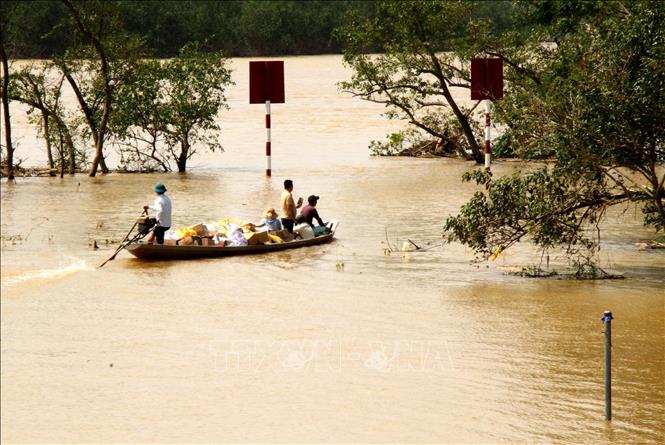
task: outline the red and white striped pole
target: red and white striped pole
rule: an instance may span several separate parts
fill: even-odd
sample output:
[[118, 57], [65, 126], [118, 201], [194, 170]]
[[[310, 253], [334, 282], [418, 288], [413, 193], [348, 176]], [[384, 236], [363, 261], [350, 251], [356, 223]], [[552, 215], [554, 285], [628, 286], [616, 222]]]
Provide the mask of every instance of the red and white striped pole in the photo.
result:
[[266, 176], [271, 176], [271, 121], [270, 106], [270, 102], [268, 99], [265, 104], [266, 108]]
[[490, 168], [491, 162], [491, 137], [490, 133], [491, 129], [491, 120], [490, 116], [491, 108], [492, 104], [490, 99], [485, 99], [485, 137], [484, 148], [485, 164], [485, 168]]

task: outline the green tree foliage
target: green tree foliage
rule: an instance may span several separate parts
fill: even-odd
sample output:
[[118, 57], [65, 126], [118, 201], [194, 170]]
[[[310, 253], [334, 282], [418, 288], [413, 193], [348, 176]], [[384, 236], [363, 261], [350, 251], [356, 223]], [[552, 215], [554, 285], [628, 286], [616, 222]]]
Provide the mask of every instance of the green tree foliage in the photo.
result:
[[157, 60], [146, 60], [138, 61], [135, 67], [136, 74], [132, 81], [123, 85], [118, 92], [121, 98], [111, 116], [110, 128], [114, 142], [119, 148], [121, 170], [147, 172], [156, 170], [171, 171], [168, 159], [161, 149], [164, 140], [163, 129], [165, 119], [160, 105], [165, 101], [161, 84], [163, 76], [161, 62]]
[[226, 108], [225, 88], [231, 83], [231, 74], [226, 65], [226, 60], [221, 53], [202, 53], [195, 44], [188, 44], [180, 52], [179, 56], [167, 62], [164, 67], [166, 90], [165, 94], [166, 102], [162, 104], [166, 123], [165, 132], [167, 146], [171, 155], [175, 159], [179, 172], [184, 172], [188, 160], [195, 154], [197, 145], [204, 145], [213, 150], [222, 148], [214, 134], [221, 129], [216, 120], [217, 115], [221, 108]]
[[[67, 157], [69, 172], [73, 174], [87, 158], [85, 151], [76, 150], [75, 142], [92, 140], [95, 148], [90, 175], [95, 176], [98, 166], [105, 174], [108, 170], [105, 162], [105, 147], [110, 140], [120, 148], [121, 160], [124, 168], [171, 170], [172, 164], [180, 171], [185, 171], [187, 163], [200, 147], [221, 150], [217, 135], [219, 131], [217, 116], [220, 109], [226, 107], [225, 89], [231, 82], [227, 61], [220, 52], [206, 52], [196, 43], [185, 45], [175, 58], [162, 62], [149, 58], [143, 40], [124, 31], [121, 18], [121, 2], [88, 1], [84, 2], [61, 0], [68, 15], [62, 22], [71, 27], [76, 43], [49, 62], [30, 65], [14, 74], [8, 94], [2, 96], [28, 105], [32, 123], [37, 124], [46, 144], [46, 151], [50, 168], [60, 166], [62, 175]], [[64, 110], [60, 99], [64, 88], [70, 88], [76, 97], [78, 110]], [[53, 147], [57, 148], [57, 157], [53, 157]]]
[[642, 0], [633, 2], [615, 1], [580, 2], [554, 1], [523, 4], [522, 14], [532, 25], [526, 35], [510, 34], [504, 42], [521, 42], [521, 46], [484, 45], [483, 51], [503, 57], [508, 63], [507, 76], [510, 80], [505, 98], [497, 104], [498, 117], [509, 126], [512, 146], [518, 156], [528, 159], [549, 156], [556, 162], [538, 171], [495, 179], [488, 173], [476, 172], [465, 176], [465, 180], [474, 180], [483, 187], [461, 210], [458, 216], [448, 218], [444, 227], [449, 239], [467, 244], [484, 259], [527, 238], [544, 251], [560, 246], [573, 258], [592, 258], [599, 245], [600, 230], [598, 224], [610, 206], [632, 203], [643, 211], [646, 224], [660, 231], [665, 225], [665, 121], [662, 117], [665, 112], [665, 4], [657, 1]]
[[[458, 55], [448, 50], [464, 46], [464, 30], [472, 20], [476, 2], [439, 2], [412, 0], [402, 2], [376, 1], [376, 13], [369, 17], [359, 16], [337, 32], [346, 45], [344, 60], [354, 71], [351, 80], [340, 84], [341, 89], [369, 101], [385, 104], [387, 118], [404, 120], [430, 138], [439, 141], [442, 145], [451, 140], [451, 134], [462, 134], [466, 144], [457, 146], [458, 154], [482, 162], [483, 156], [473, 126], [471, 114], [474, 108], [466, 109], [455, 101], [452, 89], [456, 87], [469, 88], [470, 75], [468, 66]], [[381, 54], [370, 54], [378, 44]], [[449, 120], [452, 114], [454, 121]]]
[[[230, 56], [339, 53], [341, 49], [340, 44], [331, 38], [332, 30], [343, 24], [347, 11], [357, 11], [364, 14], [372, 9], [374, 2], [367, 0], [274, 0], [268, 1], [246, 0], [164, 0], [158, 1], [106, 0], [106, 7], [117, 10], [123, 31], [141, 36], [158, 57], [174, 57], [185, 43], [196, 41], [207, 41], [209, 51], [221, 51]], [[16, 50], [13, 57], [33, 58], [38, 57], [46, 58], [60, 55], [76, 43], [77, 36], [71, 33], [72, 25], [66, 9], [60, 0], [35, 0], [27, 1], [7, 0], [1, 3], [3, 14], [8, 10], [5, 4], [17, 4], [17, 10], [12, 13], [22, 25], [16, 37]]]
[[188, 42], [197, 41], [208, 41], [211, 50], [221, 50], [225, 52], [232, 52], [237, 41], [235, 26], [238, 21], [243, 1], [180, 1], [174, 0], [158, 1], [142, 1], [124, 0], [117, 3], [124, 21], [124, 29], [135, 34], [140, 35], [145, 39], [146, 45], [152, 49], [158, 57], [172, 57], [177, 55], [181, 47]]
[[370, 7], [369, 2], [311, 0], [306, 2], [298, 1], [275, 1], [250, 0], [242, 2], [236, 25], [239, 45], [242, 49], [241, 54], [248, 55], [292, 54], [309, 54], [339, 52], [340, 49], [337, 42], [331, 39], [333, 29], [343, 23], [346, 11], [365, 11]]
[[219, 126], [217, 117], [220, 110], [227, 108], [225, 90], [231, 83], [231, 73], [227, 66], [227, 61], [221, 53], [204, 53], [197, 43], [187, 45], [180, 50], [178, 57], [165, 61], [144, 61], [140, 63], [133, 81], [125, 85], [120, 92], [122, 99], [114, 116], [112, 126], [117, 137], [125, 146], [124, 152], [126, 168], [133, 164], [134, 168], [145, 169], [159, 168], [168, 172], [173, 162], [180, 173], [186, 171], [187, 162], [197, 151], [198, 147], [206, 147], [213, 151], [223, 149], [218, 141]]
[[3, 22], [7, 21], [7, 26], [2, 27], [10, 33], [11, 48], [9, 52], [10, 58], [31, 58], [40, 59], [47, 58], [63, 53], [66, 49], [75, 44], [76, 35], [71, 32], [73, 24], [70, 20], [64, 4], [59, 0], [4, 0], [0, 5]]

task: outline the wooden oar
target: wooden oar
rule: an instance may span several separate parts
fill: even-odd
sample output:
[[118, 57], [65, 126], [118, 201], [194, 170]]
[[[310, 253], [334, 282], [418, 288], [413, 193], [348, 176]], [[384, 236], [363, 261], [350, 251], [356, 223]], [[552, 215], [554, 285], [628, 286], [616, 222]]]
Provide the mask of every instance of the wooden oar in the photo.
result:
[[[111, 257], [110, 257], [99, 266], [99, 268], [101, 268], [107, 263], [110, 261], [114, 260], [118, 253], [128, 245], [132, 242], [127, 242], [127, 239], [128, 241], [130, 235], [138, 223], [138, 219], [137, 219], [134, 224], [123, 239], [120, 246], [119, 246]], [[141, 215], [143, 215], [147, 213], [145, 209], [144, 209]]]
[[128, 245], [130, 243], [124, 243], [120, 245], [111, 257], [110, 257], [99, 266], [98, 267], [98, 268], [102, 268], [104, 265], [110, 261], [114, 260], [118, 253]]

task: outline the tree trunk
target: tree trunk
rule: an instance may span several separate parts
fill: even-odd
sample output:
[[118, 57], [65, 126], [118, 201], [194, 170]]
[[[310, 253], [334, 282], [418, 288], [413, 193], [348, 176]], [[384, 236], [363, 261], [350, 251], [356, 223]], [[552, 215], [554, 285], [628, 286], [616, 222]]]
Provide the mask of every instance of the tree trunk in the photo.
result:
[[52, 147], [50, 135], [49, 130], [50, 132], [49, 123], [49, 118], [48, 114], [42, 110], [42, 116], [43, 132], [45, 139], [46, 148], [48, 160], [49, 169], [54, 170], [54, 163], [52, 151]]
[[96, 175], [98, 168], [102, 170], [100, 171], [105, 174], [109, 172], [109, 170], [105, 162], [103, 151], [103, 138], [97, 136], [95, 139], [95, 156], [94, 156], [91, 170], [89, 176], [93, 177]]
[[71, 136], [67, 133], [65, 137], [65, 142], [68, 152], [68, 172], [71, 176], [75, 174], [76, 164], [76, 155], [73, 143]]
[[101, 147], [100, 150], [100, 159], [99, 163], [101, 171], [105, 174], [109, 173], [109, 170], [107, 166], [105, 161], [105, 157], [103, 153], [103, 147]]
[[10, 181], [14, 180], [14, 169], [13, 158], [14, 150], [11, 137], [11, 129], [8, 92], [9, 86], [9, 72], [7, 55], [6, 55], [4, 47], [4, 42], [3, 38], [0, 42], [0, 56], [2, 60], [2, 71], [3, 75], [2, 88], [2, 100], [4, 128], [5, 135], [7, 171], [7, 180]]
[[181, 151], [177, 161], [178, 171], [183, 174], [186, 170], [186, 166], [188, 157], [189, 148], [190, 149], [188, 141], [185, 137], [181, 142]]
[[[73, 141], [70, 134], [69, 129], [64, 121], [59, 117], [57, 113], [53, 113], [52, 115], [55, 119], [58, 127], [58, 133], [60, 134], [61, 144], [62, 157], [64, 157], [64, 150], [66, 146], [67, 151], [68, 163], [68, 174], [73, 175], [75, 174], [76, 162], [76, 155]], [[64, 139], [64, 145], [62, 144]], [[62, 167], [64, 170], [64, 165]]]
[[[473, 156], [477, 163], [484, 163], [484, 155], [479, 146], [468, 120], [467, 116], [460, 110], [451, 93], [447, 83], [448, 79], [444, 74], [441, 65], [437, 56], [431, 47], [427, 46], [427, 50], [431, 61], [435, 69], [436, 76], [439, 81], [440, 86], [444, 96], [462, 128], [465, 137], [471, 149]], [[422, 41], [427, 41], [425, 36], [421, 34]]]
[[62, 133], [63, 132], [59, 132], [59, 136], [60, 141], [59, 148], [60, 170], [60, 178], [64, 178], [65, 166], [65, 156], [64, 154], [65, 150], [64, 143], [64, 139]]
[[[90, 40], [96, 51], [99, 57], [101, 66], [101, 72], [103, 79], [104, 94], [102, 111], [99, 125], [95, 125], [93, 115], [88, 104], [85, 101], [77, 84], [74, 90], [82, 107], [94, 136], [96, 133], [95, 144], [95, 148], [96, 152], [90, 174], [89, 176], [95, 176], [99, 165], [103, 173], [108, 173], [109, 171], [106, 165], [103, 152], [103, 146], [109, 118], [111, 110], [112, 98], [111, 77], [107, 54], [101, 42], [95, 34], [85, 25], [79, 12], [70, 0], [61, 0], [69, 11], [77, 26], [80, 32]], [[70, 84], [75, 83], [71, 75], [65, 74]]]
[[473, 157], [477, 163], [484, 163], [484, 155], [476, 139], [467, 117], [459, 108], [451, 94], [444, 80], [440, 80], [444, 96], [456, 117], [463, 131], [465, 137], [471, 149]]
[[92, 163], [91, 168], [89, 174], [90, 177], [95, 177], [97, 172], [98, 167], [100, 162], [100, 153], [97, 148], [97, 144], [95, 144], [96, 148], [95, 154]]
[[92, 163], [91, 169], [89, 175], [91, 177], [97, 176], [96, 175], [98, 168], [101, 169], [102, 173], [108, 173], [108, 169], [105, 162], [103, 151], [103, 136], [101, 136], [97, 133], [92, 133], [93, 138], [95, 145], [95, 154]]

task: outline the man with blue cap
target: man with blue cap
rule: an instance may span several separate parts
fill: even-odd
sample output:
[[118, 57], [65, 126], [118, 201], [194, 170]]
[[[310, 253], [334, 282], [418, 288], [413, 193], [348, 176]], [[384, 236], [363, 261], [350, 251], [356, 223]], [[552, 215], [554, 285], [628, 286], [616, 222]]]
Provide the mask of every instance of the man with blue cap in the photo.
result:
[[148, 239], [148, 243], [152, 244], [156, 238], [158, 244], [164, 244], [164, 235], [171, 225], [171, 213], [172, 207], [170, 198], [164, 194], [167, 190], [164, 184], [159, 183], [154, 187], [154, 191], [157, 195], [152, 206], [144, 206], [145, 211], [149, 208], [157, 212], [155, 216], [156, 222], [156, 226]]

